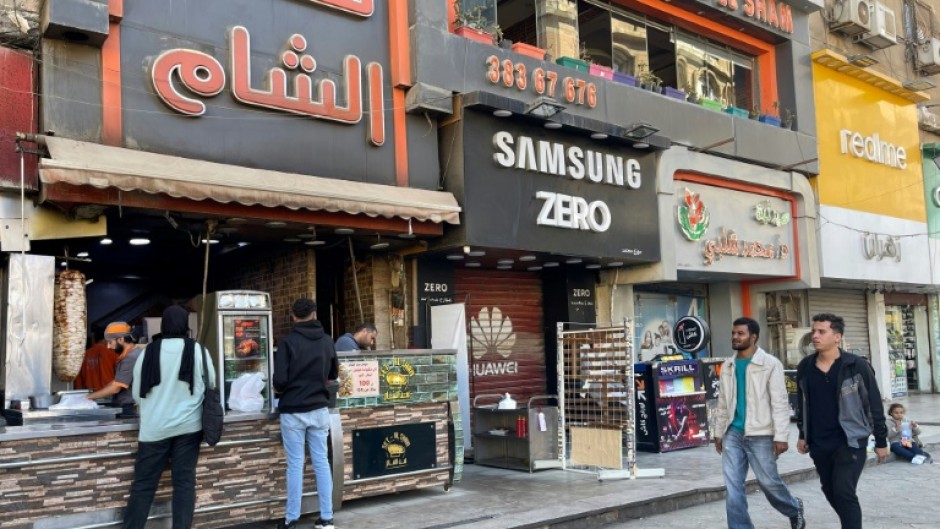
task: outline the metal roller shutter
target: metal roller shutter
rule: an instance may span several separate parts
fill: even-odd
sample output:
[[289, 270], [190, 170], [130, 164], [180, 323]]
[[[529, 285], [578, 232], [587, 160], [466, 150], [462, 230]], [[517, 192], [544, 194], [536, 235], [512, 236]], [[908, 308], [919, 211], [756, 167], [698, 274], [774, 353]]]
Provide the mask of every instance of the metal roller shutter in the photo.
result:
[[465, 300], [468, 331], [468, 350], [470, 361], [470, 395], [510, 393], [522, 407], [529, 396], [546, 393], [545, 353], [543, 331], [543, 301], [541, 280], [539, 274], [488, 270], [457, 270], [455, 276], [456, 300]]
[[871, 354], [869, 335], [869, 328], [866, 296], [864, 291], [833, 289], [817, 289], [809, 291], [808, 300], [810, 317], [818, 313], [828, 312], [842, 317], [845, 321], [845, 331], [843, 338], [848, 350], [870, 358]]

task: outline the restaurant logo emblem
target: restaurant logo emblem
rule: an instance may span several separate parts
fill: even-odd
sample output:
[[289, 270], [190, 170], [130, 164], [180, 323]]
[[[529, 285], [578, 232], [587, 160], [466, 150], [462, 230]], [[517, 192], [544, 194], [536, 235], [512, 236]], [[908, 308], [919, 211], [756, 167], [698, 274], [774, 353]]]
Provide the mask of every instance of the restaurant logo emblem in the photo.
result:
[[401, 468], [408, 465], [407, 450], [411, 443], [407, 435], [401, 432], [394, 432], [393, 434], [385, 438], [382, 444], [382, 448], [386, 453], [385, 469], [391, 469]]
[[393, 357], [391, 361], [383, 365], [381, 369], [382, 380], [388, 385], [384, 395], [385, 400], [406, 400], [411, 398], [412, 392], [410, 391], [409, 384], [410, 379], [416, 372], [411, 363], [398, 357]]
[[689, 241], [696, 242], [700, 240], [705, 234], [708, 228], [710, 219], [710, 213], [701, 199], [700, 195], [693, 192], [686, 187], [685, 191], [683, 204], [678, 207], [678, 222], [681, 230], [685, 236]]
[[471, 329], [472, 356], [476, 360], [481, 360], [485, 357], [499, 357], [498, 361], [480, 361], [473, 364], [474, 376], [480, 376], [518, 374], [518, 362], [509, 360], [516, 338], [511, 319], [503, 314], [501, 310], [497, 307], [488, 308], [484, 307], [479, 312], [477, 316], [472, 318]]

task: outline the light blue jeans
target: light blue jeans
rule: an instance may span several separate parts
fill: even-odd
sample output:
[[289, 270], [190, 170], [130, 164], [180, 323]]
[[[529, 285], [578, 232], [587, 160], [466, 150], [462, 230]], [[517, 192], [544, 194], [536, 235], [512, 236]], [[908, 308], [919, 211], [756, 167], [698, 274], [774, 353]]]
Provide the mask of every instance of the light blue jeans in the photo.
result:
[[322, 408], [302, 413], [280, 413], [281, 433], [287, 459], [287, 498], [285, 519], [288, 523], [300, 517], [301, 501], [303, 493], [303, 474], [305, 463], [305, 442], [308, 447], [316, 479], [320, 516], [324, 521], [333, 519], [332, 496], [333, 485], [330, 465], [328, 461], [327, 440], [330, 429], [329, 409]]
[[754, 529], [748, 511], [745, 482], [749, 466], [752, 468], [761, 488], [771, 505], [784, 516], [791, 518], [799, 513], [799, 504], [779, 475], [777, 468], [772, 436], [753, 436], [745, 437], [742, 433], [729, 428], [722, 440], [723, 444], [722, 460], [724, 480], [727, 490], [726, 510], [729, 529]]

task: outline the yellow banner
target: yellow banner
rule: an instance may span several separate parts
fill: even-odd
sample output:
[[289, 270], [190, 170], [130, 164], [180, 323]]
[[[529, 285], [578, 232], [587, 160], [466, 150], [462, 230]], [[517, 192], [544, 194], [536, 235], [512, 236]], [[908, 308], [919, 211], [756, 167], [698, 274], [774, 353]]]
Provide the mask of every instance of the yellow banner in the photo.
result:
[[813, 181], [821, 204], [918, 221], [926, 221], [916, 105], [909, 101], [814, 62], [813, 67], [820, 173]]

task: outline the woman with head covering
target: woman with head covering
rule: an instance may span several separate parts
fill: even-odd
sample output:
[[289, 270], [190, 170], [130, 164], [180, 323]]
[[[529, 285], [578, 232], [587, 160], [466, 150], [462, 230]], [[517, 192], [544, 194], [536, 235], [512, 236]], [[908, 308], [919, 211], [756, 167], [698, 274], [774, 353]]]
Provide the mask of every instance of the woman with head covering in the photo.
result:
[[205, 389], [203, 378], [203, 355], [206, 355], [210, 388], [215, 386], [215, 373], [209, 352], [188, 336], [188, 313], [183, 307], [176, 305], [166, 309], [163, 314], [160, 333], [139, 358], [135, 366], [133, 395], [140, 408], [140, 430], [134, 482], [124, 515], [124, 529], [144, 529], [160, 477], [168, 460], [171, 466], [173, 490], [172, 505], [172, 529], [187, 529], [192, 526], [195, 504], [195, 470], [202, 438], [202, 405]]

